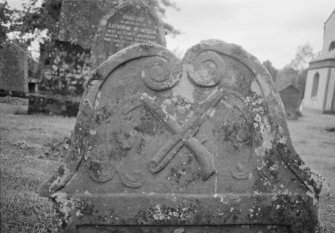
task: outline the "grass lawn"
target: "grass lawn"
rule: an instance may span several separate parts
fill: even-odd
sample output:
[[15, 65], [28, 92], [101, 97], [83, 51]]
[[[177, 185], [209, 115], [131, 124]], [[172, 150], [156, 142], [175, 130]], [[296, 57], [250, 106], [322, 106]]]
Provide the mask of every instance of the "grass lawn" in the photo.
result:
[[[296, 121], [288, 121], [288, 124], [292, 140], [296, 150], [301, 156], [307, 165], [317, 172], [322, 175], [325, 180], [323, 189], [321, 193], [319, 214], [320, 218], [320, 223], [324, 232], [331, 233], [335, 233], [335, 115], [318, 114], [311, 112], [305, 112], [303, 117]], [[333, 129], [333, 131], [328, 131], [325, 129]]]
[[58, 145], [64, 141], [64, 137], [68, 137], [70, 134], [75, 122], [75, 118], [56, 117], [37, 115], [30, 116], [24, 115], [10, 115], [0, 114], [0, 169], [1, 173], [0, 180], [0, 210], [1, 218], [0, 233], [21, 232], [49, 232], [55, 222], [54, 213], [52, 206], [48, 199], [39, 197], [37, 191], [40, 184], [58, 168], [59, 164], [59, 159], [61, 152]]
[[[6, 115], [0, 113], [0, 169], [1, 173], [0, 180], [0, 211], [1, 217], [0, 232], [51, 232], [55, 221], [54, 214], [51, 204], [46, 198], [42, 198], [37, 195], [38, 186], [57, 169], [62, 154], [67, 148], [65, 137], [69, 137], [75, 122], [75, 118], [71, 118], [36, 115], [31, 116], [23, 115]], [[295, 148], [309, 166], [322, 175], [329, 184], [323, 191], [320, 204], [320, 221], [324, 232], [335, 233], [335, 132], [327, 132], [326, 128], [335, 128], [335, 115], [324, 115], [312, 113], [307, 113], [297, 121], [288, 121]]]

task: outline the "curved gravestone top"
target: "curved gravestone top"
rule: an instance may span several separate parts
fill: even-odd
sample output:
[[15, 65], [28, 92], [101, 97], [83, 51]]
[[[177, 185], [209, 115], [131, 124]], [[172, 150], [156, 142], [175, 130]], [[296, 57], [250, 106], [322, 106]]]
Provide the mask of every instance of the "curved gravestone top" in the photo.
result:
[[321, 184], [319, 177], [310, 171], [294, 150], [286, 124], [283, 106], [269, 74], [257, 59], [236, 45], [210, 39], [192, 47], [181, 61], [163, 47], [152, 44], [137, 44], [120, 51], [100, 65], [88, 84], [81, 103], [70, 150], [64, 165], [60, 167], [58, 172], [41, 187], [41, 195], [53, 198], [63, 218], [67, 231], [88, 232], [282, 232], [314, 232], [317, 221], [317, 202]]

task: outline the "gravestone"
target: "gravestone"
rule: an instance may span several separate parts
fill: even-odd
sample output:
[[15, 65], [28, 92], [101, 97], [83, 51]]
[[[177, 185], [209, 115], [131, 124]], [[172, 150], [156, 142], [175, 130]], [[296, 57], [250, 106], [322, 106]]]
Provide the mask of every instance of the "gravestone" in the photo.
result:
[[300, 114], [301, 114], [299, 109], [302, 101], [301, 94], [299, 89], [296, 84], [295, 79], [296, 78], [289, 75], [283, 75], [279, 74], [278, 77], [275, 82], [275, 86], [276, 86], [279, 93], [285, 109], [287, 119], [294, 120], [296, 120]]
[[13, 43], [8, 43], [5, 47], [0, 49], [0, 113], [26, 113], [28, 109], [28, 100], [25, 98], [28, 91], [28, 56], [26, 51], [18, 45]]
[[296, 120], [298, 117], [300, 113], [300, 110], [299, 110], [301, 103], [301, 99], [302, 101], [300, 90], [294, 85], [290, 85], [285, 88], [279, 91], [281, 99], [283, 103], [285, 109], [286, 115], [288, 119]]
[[162, 23], [154, 11], [146, 4], [142, 1], [129, 1], [121, 5], [108, 11], [100, 20], [93, 48], [95, 63], [99, 64], [105, 60], [111, 55], [128, 46], [135, 43], [154, 43], [165, 46], [165, 36]]
[[149, 43], [132, 45], [117, 53], [101, 64], [88, 83], [83, 96], [72, 139], [72, 144], [65, 161], [56, 174], [42, 185], [40, 194], [53, 200], [60, 216], [60, 226], [66, 232], [89, 233], [96, 232], [158, 232], [189, 233], [194, 232], [247, 233], [313, 233], [317, 225], [318, 196], [321, 188], [321, 178], [309, 169], [294, 150], [287, 127], [283, 106], [269, 74], [257, 59], [236, 45], [210, 39], [192, 47], [181, 61], [163, 47]]
[[0, 90], [10, 91], [13, 92], [24, 93], [28, 92], [28, 59], [27, 52], [19, 46], [13, 43], [11, 43], [6, 46], [0, 50]]

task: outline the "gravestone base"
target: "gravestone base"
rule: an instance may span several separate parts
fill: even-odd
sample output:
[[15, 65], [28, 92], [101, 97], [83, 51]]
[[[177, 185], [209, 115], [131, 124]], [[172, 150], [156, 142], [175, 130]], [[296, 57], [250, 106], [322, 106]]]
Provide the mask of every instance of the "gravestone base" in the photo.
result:
[[0, 97], [0, 113], [11, 114], [27, 114], [29, 102], [29, 100], [25, 98], [21, 98], [15, 97], [5, 96], [7, 97]]
[[79, 107], [80, 98], [78, 97], [65, 96], [57, 95], [50, 95], [34, 94], [30, 94], [29, 97], [29, 105], [28, 114], [40, 113], [52, 115], [59, 115], [71, 117], [75, 117], [77, 115]]
[[202, 195], [196, 194], [137, 194], [133, 193], [123, 194], [88, 194], [74, 195], [66, 199], [63, 194], [57, 194], [52, 197], [56, 200], [56, 206], [62, 207], [61, 215], [73, 213], [72, 223], [67, 228], [66, 232], [73, 233], [108, 233], [112, 232], [123, 233], [151, 233], [155, 232], [168, 233], [265, 233], [289, 233], [310, 232], [317, 224], [317, 208], [312, 197], [294, 194], [250, 194], [245, 195], [227, 194]]

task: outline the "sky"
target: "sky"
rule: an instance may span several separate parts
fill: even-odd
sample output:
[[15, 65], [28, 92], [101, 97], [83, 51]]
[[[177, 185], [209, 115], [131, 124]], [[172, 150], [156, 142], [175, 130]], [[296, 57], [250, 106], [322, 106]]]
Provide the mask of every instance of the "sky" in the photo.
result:
[[[167, 48], [182, 56], [187, 49], [203, 40], [212, 39], [217, 39], [240, 45], [250, 53], [254, 55], [262, 62], [266, 60], [270, 60], [275, 68], [279, 69], [290, 63], [294, 57], [298, 47], [310, 42], [315, 52], [321, 51], [323, 40], [323, 29], [324, 23], [335, 8], [335, 0], [173, 0], [181, 10], [179, 11], [168, 9], [164, 20], [182, 32], [176, 37], [167, 36]], [[21, 3], [28, 0], [7, 0], [12, 7], [20, 7]]]

